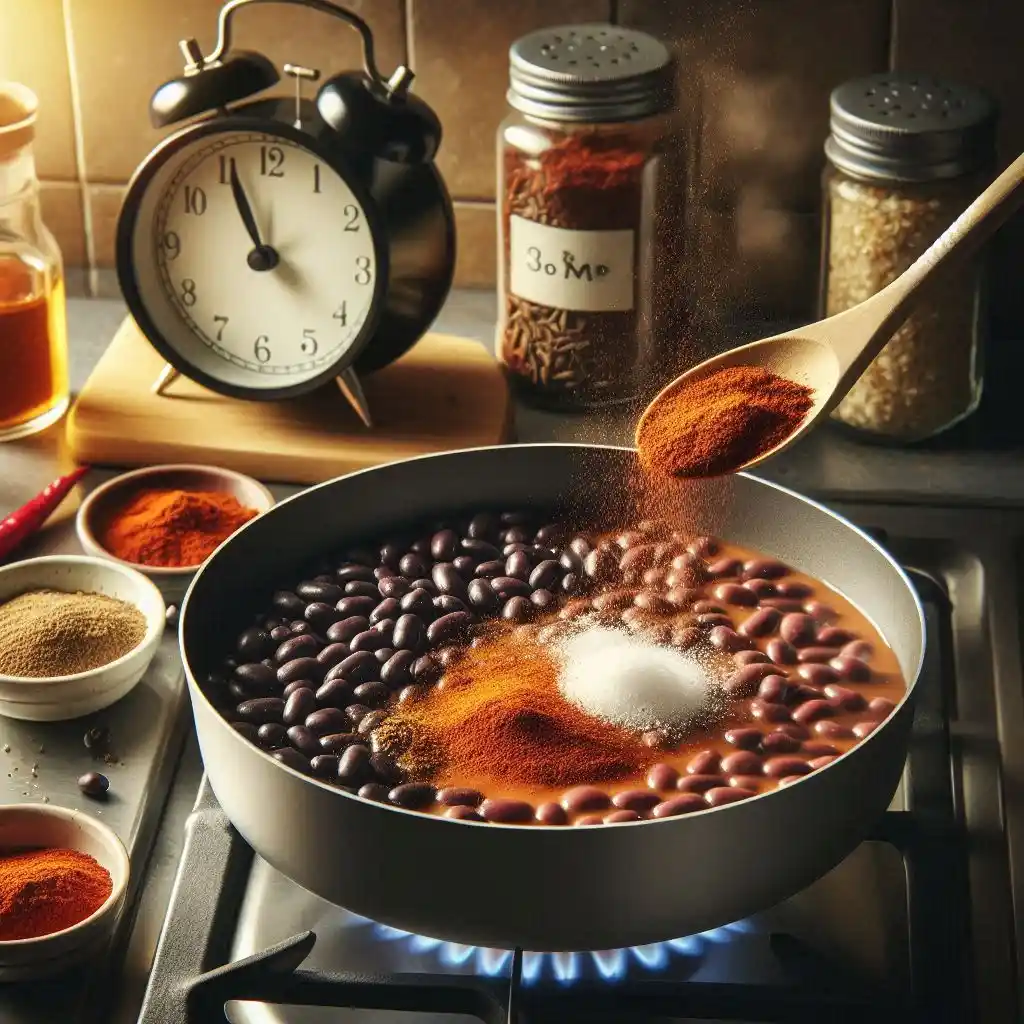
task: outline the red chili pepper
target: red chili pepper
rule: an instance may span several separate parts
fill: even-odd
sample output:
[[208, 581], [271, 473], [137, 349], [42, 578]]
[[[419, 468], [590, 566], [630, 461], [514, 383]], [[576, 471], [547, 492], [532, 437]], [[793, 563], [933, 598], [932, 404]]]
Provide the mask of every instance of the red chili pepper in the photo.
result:
[[58, 478], [45, 487], [41, 492], [21, 507], [0, 520], [0, 558], [4, 558], [13, 551], [25, 540], [43, 525], [75, 485], [88, 471], [90, 467], [83, 466], [66, 475]]

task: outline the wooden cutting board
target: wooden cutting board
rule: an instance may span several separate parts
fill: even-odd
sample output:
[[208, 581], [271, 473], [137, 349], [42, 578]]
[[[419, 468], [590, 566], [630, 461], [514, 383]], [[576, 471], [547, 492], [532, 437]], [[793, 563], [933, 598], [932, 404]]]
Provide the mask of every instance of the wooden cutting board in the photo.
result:
[[503, 443], [509, 439], [513, 409], [501, 370], [481, 344], [451, 335], [428, 334], [399, 361], [362, 381], [374, 427], [365, 429], [336, 388], [328, 387], [300, 399], [282, 402], [245, 402], [215, 394], [182, 377], [162, 396], [153, 395], [151, 386], [164, 364], [129, 317], [124, 321], [79, 396], [69, 417], [67, 432], [72, 455], [78, 462], [127, 466], [187, 462], [220, 465], [269, 481], [315, 483], [355, 470], [426, 453]]

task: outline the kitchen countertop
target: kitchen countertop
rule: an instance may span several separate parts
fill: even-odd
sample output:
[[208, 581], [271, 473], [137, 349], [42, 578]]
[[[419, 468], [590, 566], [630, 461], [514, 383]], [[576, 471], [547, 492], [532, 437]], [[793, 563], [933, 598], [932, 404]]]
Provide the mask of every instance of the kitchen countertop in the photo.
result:
[[[1003, 344], [992, 351], [989, 395], [978, 417], [935, 444], [906, 450], [861, 445], [829, 427], [817, 431], [795, 448], [771, 462], [763, 475], [821, 499], [951, 506], [1024, 506], [1024, 474], [1020, 470], [1024, 448], [1024, 429], [999, 410], [1015, 408], [1016, 369], [1020, 346]], [[186, 747], [152, 857], [127, 960], [118, 1011], [109, 1024], [134, 1024], [182, 846], [184, 822], [191, 810], [201, 776], [201, 766], [194, 736]], [[35, 437], [0, 446], [0, 514], [20, 505], [71, 464], [63, 440], [63, 423]], [[80, 388], [126, 313], [122, 302], [105, 299], [70, 299], [69, 304], [70, 366], [72, 389]], [[632, 423], [623, 415], [603, 418], [558, 415], [518, 408], [515, 434], [519, 441], [579, 441], [629, 444]], [[455, 292], [436, 325], [439, 330], [473, 338], [488, 346], [492, 342], [495, 298], [492, 292]], [[74, 503], [70, 501], [22, 555], [76, 550], [72, 527]], [[87, 481], [91, 487], [113, 473], [99, 469]], [[272, 486], [278, 498], [298, 490], [285, 484]]]

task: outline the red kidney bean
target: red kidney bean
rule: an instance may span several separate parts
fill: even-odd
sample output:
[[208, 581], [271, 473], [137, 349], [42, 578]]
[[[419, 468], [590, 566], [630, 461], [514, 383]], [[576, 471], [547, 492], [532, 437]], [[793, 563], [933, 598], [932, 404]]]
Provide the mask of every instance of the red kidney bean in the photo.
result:
[[529, 585], [535, 589], [550, 589], [561, 577], [562, 571], [558, 562], [551, 559], [545, 559], [537, 564], [528, 575]]
[[723, 690], [730, 695], [738, 697], [749, 696], [758, 691], [758, 684], [767, 677], [771, 679], [776, 667], [770, 664], [754, 663], [741, 667], [728, 676], [722, 683]]
[[439, 562], [432, 567], [431, 578], [437, 588], [439, 595], [452, 597], [462, 600], [467, 597], [467, 587], [466, 582], [453, 564], [446, 562]]
[[528, 583], [521, 579], [505, 575], [493, 578], [490, 583], [499, 600], [504, 601], [514, 596], [529, 597], [531, 589]]
[[267, 630], [254, 626], [242, 632], [239, 637], [236, 644], [236, 651], [241, 661], [246, 662], [258, 662], [263, 658], [271, 655], [276, 646], [273, 642]]
[[750, 704], [751, 713], [756, 720], [775, 723], [789, 721], [791, 717], [790, 710], [781, 704], [765, 702], [756, 697]]
[[282, 624], [271, 629], [269, 635], [272, 640], [276, 643], [282, 642], [292, 636], [290, 628], [286, 625]]
[[438, 680], [442, 672], [441, 666], [435, 658], [428, 654], [420, 657], [412, 665], [412, 677], [417, 684], [430, 685]]
[[392, 787], [404, 781], [405, 772], [396, 764], [390, 756], [379, 750], [371, 754], [370, 765], [378, 779]]
[[685, 610], [691, 608], [699, 592], [693, 589], [681, 586], [670, 586], [666, 593], [666, 599], [678, 610]]
[[772, 732], [780, 732], [800, 740], [804, 740], [810, 737], [811, 733], [807, 726], [793, 722], [786, 722], [775, 726]]
[[479, 808], [479, 812], [486, 820], [499, 823], [521, 823], [530, 821], [534, 814], [534, 809], [531, 804], [525, 801], [507, 798], [491, 798], [483, 801]]
[[672, 645], [682, 650], [690, 649], [699, 643], [701, 639], [701, 633], [696, 627], [677, 627], [671, 632], [670, 641]]
[[843, 646], [840, 652], [840, 656], [853, 658], [867, 663], [874, 656], [874, 650], [871, 644], [863, 640], [854, 640]]
[[681, 777], [678, 781], [675, 788], [681, 792], [702, 793], [716, 786], [721, 786], [726, 784], [725, 778], [722, 774], [702, 775], [689, 775]]
[[482, 822], [485, 820], [475, 809], [464, 806], [455, 806], [447, 808], [444, 812], [444, 817], [456, 820]]
[[811, 616], [801, 613], [791, 613], [784, 615], [780, 623], [779, 630], [782, 639], [797, 647], [810, 645], [816, 639], [817, 624]]
[[706, 803], [713, 807], [717, 807], [741, 801], [757, 795], [756, 791], [740, 787], [718, 787], [707, 791], [704, 796]]
[[365, 799], [383, 803], [387, 802], [389, 787], [378, 783], [366, 783], [358, 788], [357, 795]]
[[495, 559], [480, 563], [477, 567], [476, 574], [478, 578], [484, 578], [491, 579], [506, 575], [504, 559]]
[[793, 695], [793, 702], [798, 703], [811, 700], [825, 699], [824, 689], [805, 683], [799, 683], [795, 688]]
[[825, 694], [837, 707], [847, 711], [858, 711], [864, 708], [867, 703], [863, 695], [856, 691], [835, 684], [831, 684], [825, 687]]
[[694, 755], [686, 766], [686, 772], [690, 775], [702, 775], [717, 774], [721, 762], [720, 754], [712, 750], [703, 750]]
[[772, 598], [764, 598], [760, 603], [762, 607], [769, 607], [778, 611], [783, 614], [803, 614], [803, 603], [797, 600], [774, 597]]
[[827, 664], [805, 663], [798, 667], [797, 672], [799, 676], [813, 686], [820, 687], [839, 681], [839, 674]]
[[775, 663], [779, 665], [789, 665], [796, 664], [798, 659], [798, 653], [796, 648], [787, 641], [780, 638], [773, 638], [767, 642], [766, 651], [769, 658]]
[[276, 591], [272, 597], [272, 604], [275, 610], [291, 618], [299, 617], [303, 615], [306, 603], [294, 593], [289, 591]]
[[465, 787], [446, 787], [437, 791], [436, 797], [439, 804], [446, 806], [452, 806], [461, 805], [475, 807], [482, 802], [484, 796], [476, 790]]
[[399, 563], [398, 569], [400, 574], [408, 578], [413, 579], [427, 576], [427, 565], [421, 556], [416, 553], [410, 552], [402, 557]]
[[537, 822], [543, 825], [552, 826], [560, 826], [568, 824], [568, 816], [560, 804], [553, 802], [545, 802], [538, 806], [534, 816]]
[[713, 593], [714, 598], [725, 603], [738, 606], [755, 607], [758, 602], [756, 595], [748, 589], [735, 583], [723, 583], [714, 588]]
[[812, 646], [803, 648], [798, 652], [798, 661], [802, 663], [811, 662], [815, 662], [826, 664], [838, 654], [838, 648]]
[[563, 807], [569, 814], [577, 814], [590, 811], [603, 810], [609, 807], [611, 801], [609, 796], [605, 791], [593, 786], [579, 786], [571, 789], [562, 795], [561, 802]]
[[817, 642], [824, 647], [841, 647], [849, 643], [855, 639], [854, 634], [849, 630], [834, 626], [825, 626], [819, 629], [817, 637]]
[[801, 752], [809, 756], [825, 756], [823, 755], [837, 756], [839, 753], [838, 749], [832, 744], [818, 740], [808, 740], [803, 742], [801, 748]]
[[708, 558], [717, 554], [721, 549], [721, 545], [717, 538], [710, 536], [701, 536], [690, 541], [687, 545], [687, 551], [696, 557], [703, 558]]
[[827, 700], [815, 699], [799, 705], [792, 712], [793, 721], [803, 724], [808, 724], [820, 718], [833, 716], [836, 710]]
[[881, 721], [888, 717], [895, 709], [895, 705], [893, 701], [883, 697], [876, 697], [868, 702], [867, 710], [870, 718]]
[[817, 757], [808, 762], [810, 769], [814, 771], [821, 769], [834, 762], [837, 758], [833, 755], [822, 756]]
[[580, 817], [573, 822], [574, 826], [590, 826], [601, 825], [605, 822], [601, 814], [588, 814]]
[[801, 746], [801, 741], [783, 732], [772, 732], [762, 738], [761, 747], [765, 754], [787, 754], [796, 752]]
[[260, 726], [257, 731], [250, 723], [235, 723], [239, 725], [245, 724], [255, 732], [250, 738], [266, 749], [272, 749], [284, 746], [288, 743], [287, 732], [284, 726], [277, 723], [267, 723]]
[[782, 617], [777, 610], [770, 608], [760, 608], [747, 618], [739, 627], [739, 632], [748, 637], [762, 637], [774, 632], [779, 625]]
[[468, 537], [483, 540], [494, 537], [499, 529], [499, 519], [491, 512], [482, 512], [474, 515], [470, 521], [467, 528]]
[[[333, 605], [319, 602], [309, 604], [305, 611], [305, 620], [318, 632], [325, 634], [330, 627], [340, 619], [340, 614]], [[371, 584], [360, 584], [370, 588]]]
[[653, 544], [645, 543], [639, 543], [628, 548], [620, 558], [619, 567], [622, 572], [630, 571], [640, 575], [654, 564], [655, 556], [655, 548]]
[[676, 609], [672, 602], [658, 594], [648, 591], [640, 591], [633, 600], [636, 607], [656, 615], [663, 616], [674, 614]]
[[746, 750], [739, 750], [725, 756], [721, 761], [721, 767], [724, 772], [730, 775], [759, 775], [762, 770], [762, 759], [752, 751]]
[[707, 805], [702, 797], [696, 793], [684, 793], [676, 796], [670, 797], [654, 806], [651, 812], [653, 818], [662, 818], [676, 816], [706, 809]]
[[733, 629], [724, 625], [716, 625], [711, 630], [708, 636], [709, 642], [718, 649], [730, 653], [753, 646], [752, 641], [742, 636]]
[[743, 586], [755, 595], [759, 602], [765, 599], [778, 596], [778, 588], [775, 583], [768, 580], [758, 578], [754, 578], [746, 581]]
[[789, 574], [792, 570], [787, 566], [776, 560], [764, 558], [755, 558], [743, 563], [743, 577], [750, 579], [756, 578], [771, 579], [777, 579]]
[[653, 730], [649, 730], [641, 734], [641, 741], [644, 746], [653, 749], [661, 749], [668, 746], [668, 738], [665, 733], [657, 729]]
[[732, 630], [732, 620], [727, 614], [719, 613], [704, 613], [697, 616], [697, 622], [702, 626], [707, 627], [723, 627]]
[[733, 656], [733, 662], [740, 667], [753, 664], [767, 664], [771, 661], [766, 654], [758, 650], [752, 650], [737, 651]]
[[442, 529], [434, 533], [430, 541], [430, 554], [438, 562], [450, 562], [455, 556], [459, 548], [459, 538], [453, 529]]
[[630, 809], [620, 809], [612, 812], [604, 816], [603, 821], [606, 824], [610, 824], [639, 821], [642, 820], [641, 814], [634, 810]]
[[700, 599], [693, 603], [691, 610], [694, 614], [726, 614], [726, 609], [721, 605], [713, 601], [705, 599]]
[[271, 756], [283, 764], [295, 770], [307, 775], [311, 773], [311, 766], [308, 758], [292, 747], [284, 747], [270, 752]]
[[763, 734], [759, 729], [748, 727], [729, 729], [725, 734], [726, 741], [736, 748], [746, 750], [755, 750], [761, 743]]
[[770, 670], [761, 680], [757, 690], [758, 697], [763, 701], [770, 703], [786, 704], [792, 693], [792, 689], [785, 677], [775, 674], [775, 666], [769, 666]]
[[810, 770], [807, 760], [794, 756], [778, 756], [767, 759], [764, 764], [764, 774], [771, 778], [778, 778], [797, 776], [807, 774]]
[[853, 737], [853, 731], [849, 726], [828, 719], [824, 719], [814, 723], [814, 732], [825, 739], [847, 739]]
[[738, 577], [742, 571], [742, 563], [737, 559], [729, 557], [724, 557], [713, 561], [707, 565], [707, 571], [710, 576], [714, 578], [727, 578]]
[[285, 704], [283, 699], [276, 697], [262, 697], [243, 701], [236, 707], [236, 712], [241, 719], [255, 725], [259, 725], [271, 722], [280, 722]]
[[817, 600], [811, 600], [805, 603], [804, 608], [805, 613], [809, 615], [820, 625], [826, 624], [838, 617], [834, 609], [827, 605]]
[[633, 604], [636, 594], [634, 590], [613, 590], [597, 595], [591, 602], [593, 608], [599, 612], [619, 612]]
[[431, 620], [435, 613], [432, 592], [422, 587], [414, 587], [400, 599], [399, 605], [402, 612], [415, 615], [427, 621]]
[[803, 582], [795, 580], [790, 580], [777, 583], [777, 587], [779, 596], [792, 599], [805, 599], [812, 596], [813, 590], [811, 586]]
[[857, 738], [861, 739], [865, 738], [875, 731], [880, 723], [879, 721], [863, 721], [855, 724], [852, 728], [853, 733]]
[[660, 797], [655, 793], [649, 790], [632, 789], [616, 793], [612, 798], [612, 803], [616, 808], [633, 811], [642, 814], [648, 812], [660, 801]]
[[647, 785], [653, 789], [662, 790], [674, 789], [680, 777], [678, 770], [671, 765], [664, 763], [657, 763], [648, 770], [647, 777]]
[[553, 606], [555, 602], [555, 598], [552, 592], [546, 589], [541, 588], [533, 592], [529, 599], [530, 603], [538, 609], [543, 610]]
[[840, 655], [829, 662], [830, 667], [838, 673], [840, 677], [851, 682], [868, 682], [871, 677], [871, 669], [863, 660], [846, 655]]

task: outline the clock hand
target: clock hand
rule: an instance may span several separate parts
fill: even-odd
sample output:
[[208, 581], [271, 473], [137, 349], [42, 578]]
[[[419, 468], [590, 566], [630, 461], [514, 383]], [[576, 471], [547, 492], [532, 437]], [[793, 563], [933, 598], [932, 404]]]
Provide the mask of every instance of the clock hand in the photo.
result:
[[233, 197], [244, 226], [255, 247], [247, 254], [247, 264], [255, 271], [264, 271], [272, 269], [278, 264], [279, 258], [276, 251], [262, 241], [251, 205], [241, 183], [234, 160], [230, 161], [230, 184]]

